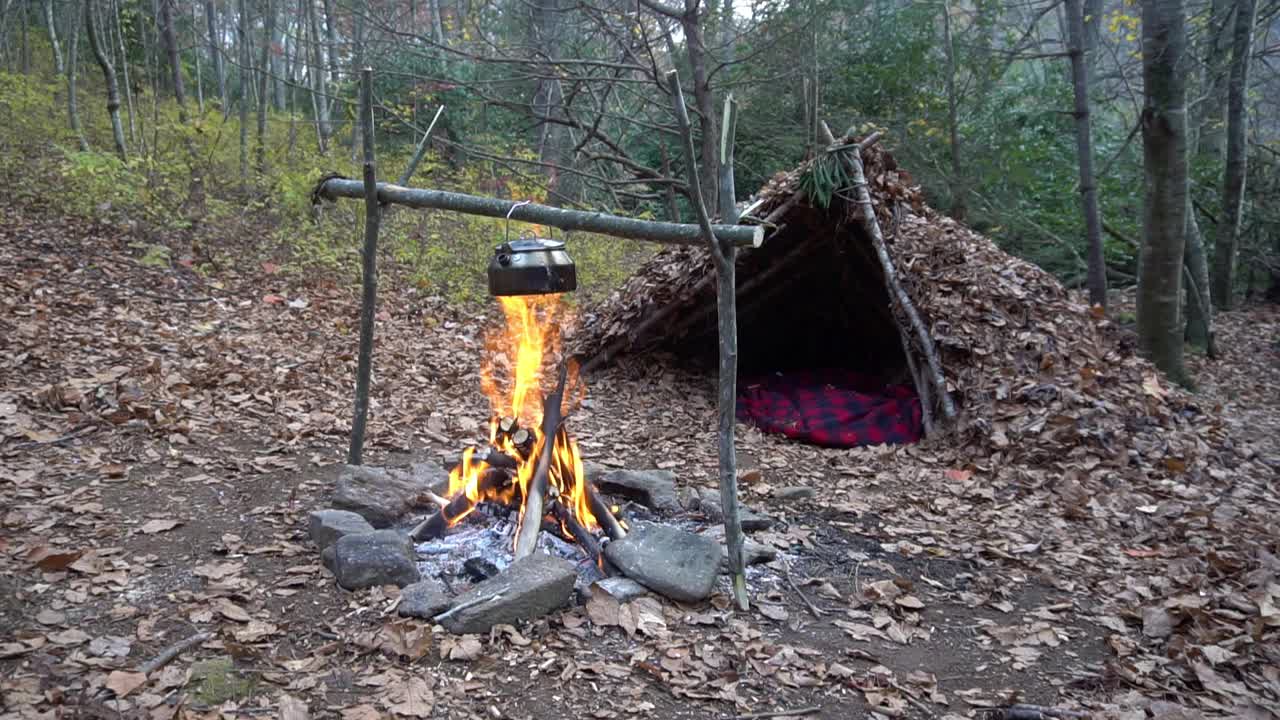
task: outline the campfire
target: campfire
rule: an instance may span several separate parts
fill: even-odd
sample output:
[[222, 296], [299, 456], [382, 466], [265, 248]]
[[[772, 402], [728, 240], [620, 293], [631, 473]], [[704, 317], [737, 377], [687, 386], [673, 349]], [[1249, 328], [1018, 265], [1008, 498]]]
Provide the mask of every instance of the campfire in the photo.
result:
[[560, 364], [551, 392], [545, 392], [542, 383], [546, 363], [560, 354], [561, 295], [527, 295], [498, 297], [506, 324], [488, 335], [480, 382], [492, 408], [487, 447], [465, 449], [460, 463], [451, 471], [447, 497], [431, 496], [440, 509], [412, 530], [415, 541], [439, 538], [487, 501], [520, 511], [511, 549], [516, 560], [533, 553], [539, 532], [546, 528], [573, 542], [599, 566], [603, 563], [598, 532], [617, 540], [626, 534], [621, 522], [586, 479], [581, 454], [565, 425], [565, 409], [579, 404], [586, 392], [572, 363]]

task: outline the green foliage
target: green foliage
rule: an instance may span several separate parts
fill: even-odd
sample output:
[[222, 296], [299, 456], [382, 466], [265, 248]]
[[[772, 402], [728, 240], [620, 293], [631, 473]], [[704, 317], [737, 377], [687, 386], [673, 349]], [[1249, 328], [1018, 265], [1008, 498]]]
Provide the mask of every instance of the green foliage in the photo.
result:
[[799, 186], [808, 198], [823, 208], [829, 207], [832, 198], [839, 189], [848, 187], [852, 181], [837, 153], [825, 153], [816, 157], [800, 178]]

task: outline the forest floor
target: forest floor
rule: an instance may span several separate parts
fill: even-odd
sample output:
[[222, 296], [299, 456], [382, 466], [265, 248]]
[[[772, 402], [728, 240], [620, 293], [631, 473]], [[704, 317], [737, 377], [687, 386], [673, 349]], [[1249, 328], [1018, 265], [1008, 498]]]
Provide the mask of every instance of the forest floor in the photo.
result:
[[[1240, 646], [1197, 637], [1201, 663], [1189, 670], [1168, 660], [1160, 614], [1117, 611], [1117, 600], [1157, 597], [1181, 555], [1158, 530], [1125, 532], [1069, 516], [1060, 467], [1026, 470], [1017, 489], [985, 482], [993, 469], [944, 444], [836, 451], [801, 446], [742, 429], [740, 466], [761, 471], [743, 489], [745, 501], [780, 521], [759, 540], [787, 549], [780, 560], [753, 575], [753, 610], [733, 612], [723, 593], [700, 605], [651, 604], [630, 623], [580, 606], [485, 637], [456, 638], [395, 616], [393, 596], [380, 590], [350, 593], [338, 589], [307, 540], [306, 513], [323, 506], [346, 451], [359, 293], [329, 277], [281, 271], [284, 260], [258, 256], [251, 232], [218, 249], [221, 266], [199, 274], [181, 262], [150, 263], [150, 245], [118, 226], [59, 217], [52, 208], [0, 206], [0, 329], [6, 341], [0, 371], [0, 706], [7, 717], [170, 717], [725, 718], [813, 709], [811, 717], [975, 717], [1015, 702], [1093, 710], [1095, 717], [1271, 716], [1280, 693], [1276, 670], [1232, 674]], [[475, 438], [488, 413], [477, 379], [486, 312], [455, 307], [398, 282], [388, 270], [381, 289], [373, 408], [366, 462], [383, 466], [438, 459]], [[590, 398], [572, 420], [585, 456], [604, 463], [673, 469], [683, 486], [715, 486], [714, 386], [710, 379], [634, 360], [590, 378]], [[1280, 308], [1258, 305], [1220, 317], [1221, 360], [1193, 362], [1204, 406], [1220, 408], [1253, 478], [1238, 484], [1251, 507], [1280, 508]], [[1240, 553], [1275, 564], [1273, 537], [1242, 538], [1218, 555], [1224, 564]], [[147, 677], [135, 671], [168, 648], [201, 631], [211, 635]], [[785, 505], [774, 500], [774, 489], [812, 485], [815, 498]], [[1231, 530], [1232, 515], [1204, 506], [1192, 488], [1177, 496]], [[1138, 512], [1165, 516], [1167, 499], [1133, 497]], [[1265, 627], [1280, 619], [1264, 596], [1254, 608]]]

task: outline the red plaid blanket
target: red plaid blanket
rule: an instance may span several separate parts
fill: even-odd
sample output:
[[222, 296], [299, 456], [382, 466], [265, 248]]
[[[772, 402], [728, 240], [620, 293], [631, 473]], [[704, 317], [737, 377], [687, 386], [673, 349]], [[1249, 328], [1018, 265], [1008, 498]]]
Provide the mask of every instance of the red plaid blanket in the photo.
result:
[[740, 421], [753, 424], [766, 432], [780, 433], [790, 438], [828, 447], [849, 447], [890, 443], [903, 444], [918, 441], [923, 435], [920, 401], [913, 388], [902, 385], [886, 385], [872, 377], [845, 370], [834, 369], [797, 371], [749, 378], [740, 381], [737, 402], [737, 416]]

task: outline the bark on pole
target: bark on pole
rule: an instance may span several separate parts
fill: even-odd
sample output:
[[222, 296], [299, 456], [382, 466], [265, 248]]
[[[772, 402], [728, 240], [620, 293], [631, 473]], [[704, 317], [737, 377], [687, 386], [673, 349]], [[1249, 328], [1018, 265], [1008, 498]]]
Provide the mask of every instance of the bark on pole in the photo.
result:
[[56, 72], [59, 75], [63, 74], [65, 70], [63, 54], [59, 41], [56, 24], [53, 11], [53, 4], [52, 0], [44, 0], [43, 5], [43, 12], [48, 31], [54, 59]]
[[1073, 85], [1080, 196], [1085, 221], [1088, 253], [1087, 271], [1090, 303], [1105, 309], [1107, 305], [1107, 280], [1100, 219], [1093, 165], [1089, 87], [1090, 64], [1086, 52], [1085, 24], [1082, 0], [1066, 0], [1065, 4]]
[[[709, 247], [717, 275], [717, 297], [719, 332], [719, 358], [718, 429], [719, 479], [729, 567], [735, 600], [740, 610], [749, 610], [743, 549], [744, 544], [737, 493], [736, 449], [735, 444], [737, 354], [735, 246], [718, 238], [710, 222], [702, 196], [692, 132], [677, 72], [671, 69], [666, 76], [683, 142], [691, 200], [704, 241]], [[729, 152], [733, 142], [726, 137], [721, 141], [721, 153]], [[726, 107], [726, 117], [733, 119], [732, 105]]]
[[[502, 219], [509, 215], [512, 221], [548, 225], [567, 231], [583, 231], [666, 244], [689, 245], [705, 245], [700, 226], [696, 225], [641, 220], [597, 212], [571, 210], [531, 203], [519, 205], [511, 201], [436, 190], [413, 189], [380, 182], [377, 186], [377, 198], [381, 203], [453, 211]], [[763, 226], [717, 225], [712, 226], [715, 236], [736, 246], [759, 246], [763, 241], [765, 230]], [[330, 200], [341, 197], [362, 199], [366, 194], [365, 187], [360, 181], [342, 178], [328, 178], [316, 188], [315, 196]]]
[[[954, 403], [948, 391], [940, 357], [928, 329], [898, 277], [877, 219], [869, 190], [861, 157], [861, 145], [851, 147], [851, 155], [844, 159], [857, 195], [857, 199], [863, 218], [864, 227], [871, 240], [885, 277], [885, 281], [892, 298], [906, 317], [914, 332], [927, 362], [929, 373], [928, 377], [938, 395], [945, 419], [949, 422], [956, 419], [957, 413]], [[835, 144], [835, 139], [826, 123], [820, 121], [819, 126], [822, 141], [828, 145]], [[868, 146], [877, 136], [873, 135], [863, 142]]]
[[1247, 171], [1247, 128], [1246, 95], [1251, 57], [1253, 28], [1256, 12], [1256, 0], [1237, 0], [1227, 98], [1227, 150], [1223, 189], [1223, 223], [1218, 233], [1213, 263], [1212, 296], [1215, 304], [1224, 309], [1230, 309], [1233, 301], [1233, 290], [1238, 253], [1242, 211]]
[[1144, 102], [1142, 125], [1146, 182], [1143, 221], [1143, 237], [1139, 269], [1137, 304], [1137, 329], [1141, 351], [1175, 382], [1185, 383], [1183, 326], [1180, 313], [1182, 265], [1184, 250], [1188, 185], [1186, 149], [1185, 54], [1186, 38], [1183, 0], [1144, 0], [1142, 7]]
[[348, 459], [349, 465], [360, 465], [367, 419], [372, 358], [377, 285], [376, 264], [377, 242], [381, 213], [378, 197], [375, 165], [372, 87], [372, 68], [362, 68], [361, 73], [361, 123], [363, 127], [363, 173], [366, 214], [362, 264], [362, 303], [358, 362], [352, 435]]

